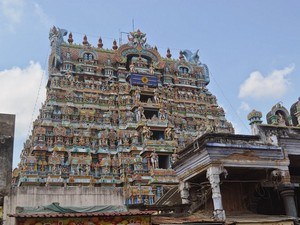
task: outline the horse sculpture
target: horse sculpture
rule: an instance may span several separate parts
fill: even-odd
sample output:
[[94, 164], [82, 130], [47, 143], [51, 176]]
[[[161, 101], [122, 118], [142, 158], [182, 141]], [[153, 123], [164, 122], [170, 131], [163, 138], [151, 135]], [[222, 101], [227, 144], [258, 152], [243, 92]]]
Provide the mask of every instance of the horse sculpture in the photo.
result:
[[49, 38], [51, 46], [54, 46], [54, 54], [55, 56], [54, 61], [54, 65], [57, 69], [61, 64], [62, 62], [61, 58], [61, 54], [60, 49], [59, 47], [62, 42], [64, 42], [63, 37], [67, 35], [67, 30], [58, 28], [58, 27], [53, 26], [50, 30], [49, 34]]
[[199, 50], [198, 50], [194, 53], [193, 53], [189, 50], [185, 50], [182, 52], [188, 62], [196, 64], [203, 68], [203, 70], [202, 74], [204, 78], [205, 82], [206, 80], [206, 85], [210, 82], [209, 73], [209, 72], [208, 68], [206, 64], [202, 64], [199, 59], [200, 59], [199, 55], [198, 54]]

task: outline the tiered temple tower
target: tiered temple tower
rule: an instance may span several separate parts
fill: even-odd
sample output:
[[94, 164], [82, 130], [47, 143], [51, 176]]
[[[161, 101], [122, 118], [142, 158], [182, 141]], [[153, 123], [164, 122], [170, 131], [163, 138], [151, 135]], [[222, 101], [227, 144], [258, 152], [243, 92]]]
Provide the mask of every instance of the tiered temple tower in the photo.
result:
[[104, 49], [101, 37], [96, 47], [92, 47], [85, 35], [82, 44], [74, 44], [71, 32], [68, 36], [68, 43], [62, 39], [68, 32], [53, 26], [49, 36], [52, 48], [49, 60], [49, 77], [47, 87], [47, 98], [41, 109], [38, 118], [34, 121], [32, 134], [24, 145], [19, 166], [14, 172], [14, 183], [18, 186], [38, 185], [43, 186], [94, 186], [123, 187], [126, 204], [153, 204], [168, 187], [179, 183], [172, 165], [177, 159], [177, 153], [196, 138], [208, 132], [234, 133], [233, 127], [225, 118], [224, 110], [217, 105], [216, 97], [208, 91], [209, 73], [207, 66], [199, 61], [198, 52], [180, 51], [179, 59], [172, 59], [169, 48], [165, 58], [160, 55], [156, 47], [149, 46], [146, 42], [145, 34], [138, 30], [129, 34], [128, 43], [118, 47], [115, 40], [111, 49]]

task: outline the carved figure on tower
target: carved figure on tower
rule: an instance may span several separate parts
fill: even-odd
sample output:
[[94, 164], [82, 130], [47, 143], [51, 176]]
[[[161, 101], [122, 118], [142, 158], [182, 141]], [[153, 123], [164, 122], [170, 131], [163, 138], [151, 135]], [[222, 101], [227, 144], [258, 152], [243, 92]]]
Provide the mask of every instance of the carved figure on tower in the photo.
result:
[[135, 91], [135, 102], [136, 104], [140, 102], [140, 95], [141, 91], [139, 87], [137, 87]]
[[129, 65], [130, 71], [131, 73], [135, 73], [136, 71], [135, 66], [133, 62], [131, 62], [130, 67]]
[[130, 31], [130, 36], [128, 35], [129, 44], [134, 45], [134, 46], [139, 45], [143, 46], [146, 42], [147, 39], [145, 38], [146, 34], [142, 32], [138, 29], [137, 31], [131, 32]]
[[165, 139], [167, 140], [171, 140], [173, 137], [173, 129], [170, 127], [168, 127], [166, 128], [164, 134], [165, 132]]
[[165, 109], [164, 108], [160, 108], [158, 112], [158, 116], [159, 120], [163, 120], [167, 119], [167, 113]]
[[278, 125], [282, 126], [286, 126], [286, 123], [283, 115], [281, 115], [283, 114], [279, 112], [277, 116], [278, 116]]
[[154, 102], [157, 104], [161, 103], [160, 102], [159, 92], [157, 88], [155, 88], [154, 91]]
[[143, 126], [142, 133], [144, 140], [145, 142], [145, 140], [149, 140], [151, 137], [152, 136], [152, 132], [148, 126]]
[[150, 154], [151, 160], [151, 164], [153, 169], [159, 168], [158, 167], [158, 156], [155, 150]]
[[141, 119], [145, 119], [144, 108], [141, 106], [139, 106], [136, 110], [136, 120], [138, 123]]
[[154, 68], [152, 64], [151, 64], [149, 68], [149, 73], [152, 75], [154, 75]]
[[173, 155], [172, 153], [171, 162], [173, 165], [179, 158], [178, 153], [177, 155], [177, 150], [175, 149]]

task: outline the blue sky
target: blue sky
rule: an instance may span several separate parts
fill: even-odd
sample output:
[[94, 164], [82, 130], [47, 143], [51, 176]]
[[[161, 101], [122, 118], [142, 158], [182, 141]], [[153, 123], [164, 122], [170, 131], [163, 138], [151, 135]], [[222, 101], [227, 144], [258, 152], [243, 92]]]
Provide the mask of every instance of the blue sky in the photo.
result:
[[[101, 1], [97, 0], [72, 0], [67, 1], [51, 0], [0, 0], [0, 112], [17, 114], [16, 124], [14, 156], [14, 166], [19, 162], [19, 156], [24, 142], [28, 136], [32, 119], [35, 119], [42, 101], [45, 97], [45, 82], [47, 78], [47, 60], [50, 48], [48, 37], [49, 29], [54, 25], [72, 31], [75, 43], [81, 43], [83, 35], [86, 34], [90, 43], [97, 45], [97, 40], [101, 35], [105, 48], [111, 48], [114, 39], [118, 40], [120, 36], [120, 31], [125, 32], [133, 31], [132, 19], [135, 27], [140, 29], [147, 34], [147, 40], [150, 45], [156, 45], [161, 55], [165, 56], [167, 47], [171, 49], [172, 57], [178, 58], [179, 50], [189, 49], [193, 51], [200, 49], [200, 60], [208, 65], [211, 73], [211, 82], [208, 87], [211, 92], [217, 96], [218, 102], [225, 110], [227, 117], [234, 125], [238, 133], [250, 134], [248, 123], [246, 116], [253, 108], [262, 111], [265, 119], [266, 114], [272, 106], [281, 101], [288, 110], [300, 95], [298, 87], [300, 83], [298, 72], [300, 65], [300, 1], [254, 0], [249, 1], [215, 0], [206, 1], [198, 0], [154, 0], [150, 1], [132, 0]], [[127, 35], [123, 35], [124, 43]]]

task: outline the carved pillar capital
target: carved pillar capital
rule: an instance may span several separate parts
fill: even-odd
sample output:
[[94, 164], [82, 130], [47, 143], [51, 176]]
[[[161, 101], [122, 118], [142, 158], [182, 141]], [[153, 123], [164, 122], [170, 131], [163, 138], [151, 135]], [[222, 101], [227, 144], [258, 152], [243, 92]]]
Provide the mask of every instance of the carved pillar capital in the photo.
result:
[[221, 175], [219, 174], [223, 173], [227, 174], [227, 170], [222, 166], [217, 165], [213, 166], [210, 166], [207, 170], [207, 177], [208, 179], [210, 175]]
[[182, 202], [182, 204], [188, 204], [190, 203], [189, 196], [189, 192], [190, 184], [187, 182], [181, 181], [179, 184], [179, 188], [181, 196]]
[[284, 184], [290, 184], [291, 183], [291, 179], [290, 175], [289, 170], [281, 170], [282, 182]]
[[271, 176], [275, 179], [275, 178], [277, 179], [279, 178], [281, 184], [286, 185], [290, 185], [291, 183], [291, 179], [290, 174], [288, 168], [284, 170], [282, 170], [278, 169], [274, 170], [271, 172]]

